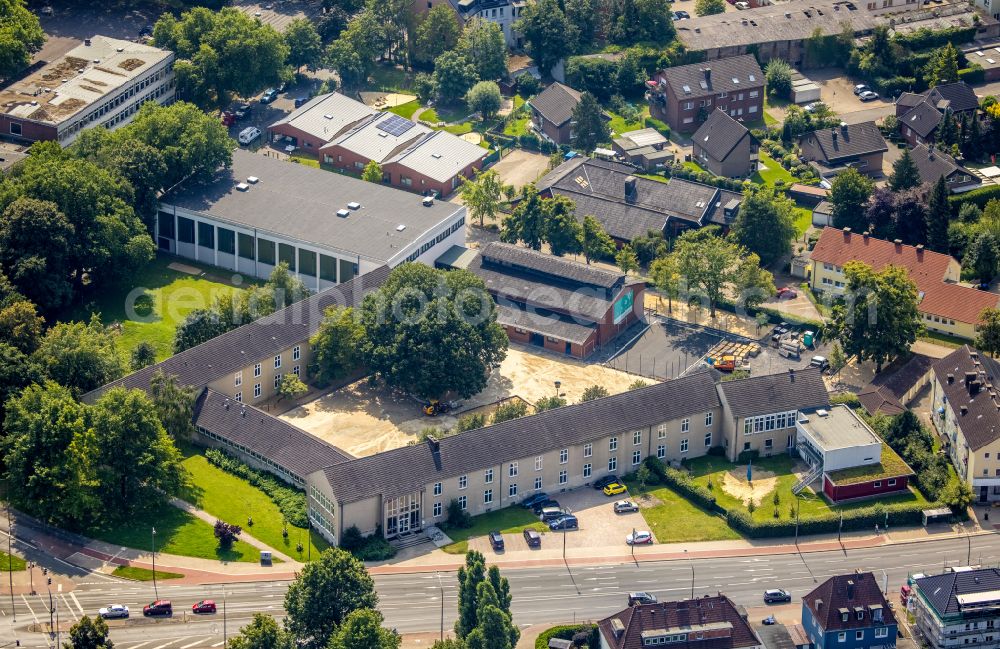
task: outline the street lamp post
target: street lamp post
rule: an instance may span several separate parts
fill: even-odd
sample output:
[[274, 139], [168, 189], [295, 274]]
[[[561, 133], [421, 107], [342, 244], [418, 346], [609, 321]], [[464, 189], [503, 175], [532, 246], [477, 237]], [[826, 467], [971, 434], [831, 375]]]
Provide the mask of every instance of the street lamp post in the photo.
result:
[[795, 543], [796, 547], [798, 546], [799, 524], [799, 510], [800, 508], [799, 495], [795, 493], [795, 515], [796, 513], [795, 522]]
[[561, 380], [556, 380], [555, 382], [554, 380], [555, 390], [555, 395], [558, 399], [560, 392], [561, 384]]
[[223, 649], [224, 649], [228, 646], [227, 625], [227, 614], [226, 610], [227, 600], [227, 596], [224, 585], [223, 588], [223, 609], [224, 631], [224, 636]]
[[[12, 548], [12, 539], [14, 532], [14, 528], [11, 521], [10, 510], [10, 502], [8, 499], [7, 504], [8, 532], [8, 557], [9, 561], [8, 570], [10, 590], [11, 606], [13, 617], [13, 621], [16, 622], [16, 612], [14, 600], [13, 585], [13, 581], [12, 577], [13, 573], [12, 563], [13, 559]], [[8, 492], [9, 490], [9, 479], [8, 481]]]
[[152, 579], [154, 587], [154, 598], [158, 601], [158, 590], [156, 581], [155, 560], [155, 538], [156, 532], [155, 527], [151, 527], [151, 539], [152, 561], [152, 571], [153, 575]]
[[35, 595], [35, 591], [33, 585], [33, 568], [35, 567], [35, 563], [30, 560], [29, 565], [30, 592], [31, 595]]
[[966, 567], [967, 566], [971, 565], [971, 536], [966, 528], [966, 534], [968, 546]]

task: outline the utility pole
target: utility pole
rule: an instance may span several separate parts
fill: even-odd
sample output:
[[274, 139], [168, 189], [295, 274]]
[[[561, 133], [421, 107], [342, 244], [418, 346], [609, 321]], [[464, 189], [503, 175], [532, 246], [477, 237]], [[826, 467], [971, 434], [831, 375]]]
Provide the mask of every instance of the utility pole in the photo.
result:
[[[12, 552], [12, 539], [14, 532], [13, 525], [11, 521], [10, 508], [10, 502], [8, 497], [7, 505], [8, 531], [8, 553], [9, 561], [8, 570], [10, 590], [11, 606], [13, 617], [13, 621], [16, 622], [16, 613], [13, 589], [13, 581], [12, 577], [13, 573], [12, 564], [13, 557]], [[8, 494], [9, 492], [9, 478], [8, 480]]]
[[443, 644], [444, 638], [444, 596], [443, 581], [442, 583], [440, 572], [436, 572], [436, 573], [439, 584], [440, 600], [440, 640]]
[[158, 601], [158, 592], [156, 580], [155, 561], [155, 538], [156, 532], [155, 527], [151, 527], [151, 538], [152, 562], [153, 575], [154, 597]]
[[636, 530], [633, 526], [632, 534], [631, 553], [634, 561], [634, 555], [636, 534]]
[[798, 548], [799, 522], [799, 510], [800, 508], [799, 495], [795, 493], [795, 515], [796, 513], [795, 522], [795, 544]]
[[966, 528], [966, 535], [968, 544], [967, 559], [966, 566], [971, 565], [971, 536]]
[[223, 587], [223, 609], [224, 631], [224, 636], [223, 649], [226, 649], [228, 641], [227, 632], [227, 618], [226, 611], [227, 597], [224, 585]]

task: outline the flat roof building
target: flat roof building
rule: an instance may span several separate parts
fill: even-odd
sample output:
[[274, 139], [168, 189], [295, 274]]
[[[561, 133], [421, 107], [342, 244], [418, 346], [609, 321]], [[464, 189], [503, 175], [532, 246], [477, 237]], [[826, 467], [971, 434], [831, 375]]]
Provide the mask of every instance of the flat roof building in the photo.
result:
[[99, 126], [113, 130], [130, 122], [141, 104], [148, 100], [164, 104], [174, 100], [173, 52], [130, 41], [95, 35], [60, 57], [34, 70], [0, 90], [0, 135], [24, 142], [54, 140], [65, 146], [71, 143], [82, 129]]

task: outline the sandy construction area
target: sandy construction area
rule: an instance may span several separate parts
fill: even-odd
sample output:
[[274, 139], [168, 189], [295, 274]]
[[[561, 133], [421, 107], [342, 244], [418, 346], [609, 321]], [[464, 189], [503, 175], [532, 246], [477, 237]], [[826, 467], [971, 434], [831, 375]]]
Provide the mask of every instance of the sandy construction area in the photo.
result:
[[395, 394], [383, 388], [370, 386], [366, 379], [326, 395], [279, 416], [355, 456], [365, 456], [405, 445], [417, 437], [424, 428], [432, 426], [451, 428], [463, 413], [511, 397], [519, 397], [532, 404], [540, 398], [555, 394], [555, 380], [561, 381], [560, 393], [571, 403], [578, 402], [584, 390], [591, 385], [603, 385], [611, 394], [625, 391], [638, 377], [599, 365], [585, 363], [512, 345], [499, 371], [493, 375], [484, 391], [465, 401], [456, 414], [431, 418], [423, 415], [417, 402], [403, 394]]
[[777, 484], [777, 479], [774, 473], [764, 470], [754, 469], [752, 473], [753, 479], [752, 485], [746, 481], [747, 466], [743, 465], [726, 472], [723, 477], [723, 490], [738, 499], [745, 504], [752, 498], [755, 505], [759, 506], [763, 497], [774, 489]]

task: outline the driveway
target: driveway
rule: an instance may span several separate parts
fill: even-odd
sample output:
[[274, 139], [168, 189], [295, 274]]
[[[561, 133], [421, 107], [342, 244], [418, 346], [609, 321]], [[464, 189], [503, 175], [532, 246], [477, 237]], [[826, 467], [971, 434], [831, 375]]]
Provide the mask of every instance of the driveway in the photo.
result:
[[795, 298], [779, 299], [775, 297], [765, 301], [765, 306], [790, 315], [813, 320], [823, 320], [822, 316], [800, 287], [802, 280], [785, 274], [775, 273], [774, 278], [775, 285], [779, 287], [791, 287], [797, 294]]
[[260, 20], [265, 24], [269, 24], [279, 32], [283, 32], [290, 22], [298, 18], [310, 18], [320, 13], [320, 3], [312, 2], [306, 2], [302, 0], [277, 0], [273, 1], [261, 0], [236, 0], [232, 5], [245, 13]]
[[529, 183], [534, 182], [548, 170], [549, 157], [542, 154], [517, 149], [511, 152], [505, 156], [492, 167], [504, 183], [513, 186], [518, 190]]

